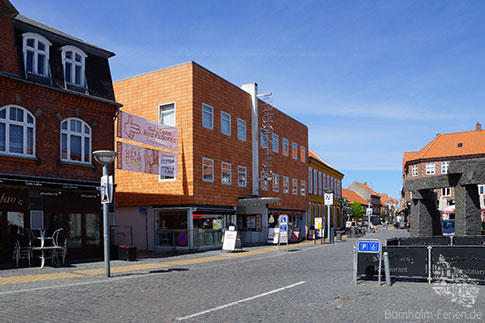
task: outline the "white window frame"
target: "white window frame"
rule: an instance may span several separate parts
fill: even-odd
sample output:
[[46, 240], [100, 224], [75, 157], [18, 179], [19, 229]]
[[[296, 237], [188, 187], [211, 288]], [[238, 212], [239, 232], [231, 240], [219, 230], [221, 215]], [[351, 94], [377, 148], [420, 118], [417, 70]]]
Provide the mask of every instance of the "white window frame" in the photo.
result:
[[485, 184], [479, 184], [478, 187], [478, 191], [479, 195], [481, 195], [485, 194]]
[[[223, 111], [221, 111], [221, 133], [228, 136], [231, 136], [231, 116], [230, 114]], [[223, 127], [224, 122], [227, 122], [228, 124], [228, 131], [226, 132]]]
[[[213, 183], [214, 181], [214, 160], [212, 159], [203, 157], [202, 160], [202, 179], [204, 182], [208, 182]], [[211, 179], [205, 179], [204, 175], [204, 171], [205, 163], [206, 161], [210, 163], [209, 168], [210, 168], [212, 169], [211, 176], [212, 174]]]
[[[176, 125], [176, 103], [174, 102], [167, 102], [169, 103], [164, 103], [159, 105], [158, 108], [158, 123], [161, 124], [173, 127], [177, 126]], [[168, 113], [169, 110], [165, 111], [162, 111], [163, 108], [169, 107], [172, 106], [173, 110], [173, 116], [174, 114], [173, 120], [173, 124], [171, 124], [163, 123], [162, 113], [163, 114]]]
[[306, 148], [302, 146], [300, 146], [300, 152], [299, 150], [300, 158], [300, 159], [302, 162], [306, 162]]
[[[70, 84], [76, 86], [87, 89], [87, 84], [85, 75], [86, 59], [88, 55], [80, 49], [74, 46], [68, 45], [61, 48], [62, 52], [61, 55], [64, 74], [64, 79], [66, 84]], [[72, 80], [70, 81], [66, 79], [66, 63], [71, 63], [71, 76]], [[80, 80], [80, 84], [75, 82], [76, 74], [76, 66], [80, 66], [80, 74], [79, 76]], [[81, 58], [81, 62], [76, 61], [75, 56], [77, 53]], [[72, 52], [72, 58], [66, 58], [68, 52]]]
[[273, 182], [272, 186], [273, 188], [273, 192], [279, 192], [279, 175], [273, 173], [272, 178], [273, 178]]
[[[289, 177], [287, 176], [283, 176], [283, 184], [282, 189], [283, 187], [283, 193], [285, 194], [289, 194], [289, 189], [290, 189], [289, 185], [290, 185], [289, 181]], [[285, 183], [286, 185], [286, 190], [285, 187]]]
[[[205, 128], [212, 130], [214, 129], [214, 108], [208, 104], [202, 103], [202, 126]], [[204, 115], [208, 115], [210, 118], [210, 125], [206, 125], [204, 122], [205, 118], [204, 119]]]
[[291, 187], [292, 195], [298, 195], [299, 188], [298, 183], [298, 179], [296, 178], [292, 178], [292, 184], [291, 182], [292, 186]]
[[[246, 121], [242, 119], [238, 118], [237, 121], [238, 126], [238, 130], [237, 135], [238, 133], [238, 139], [242, 141], [246, 141]], [[244, 134], [242, 136], [242, 129], [244, 130]]]
[[451, 196], [451, 187], [444, 187], [446, 188], [441, 188], [441, 196], [447, 197]]
[[[87, 164], [91, 164], [92, 160], [92, 130], [90, 126], [83, 120], [78, 118], [72, 117], [74, 118], [67, 118], [61, 121], [60, 126], [61, 137], [60, 138], [60, 160], [72, 163]], [[81, 161], [71, 159], [71, 136], [76, 136], [81, 137]], [[81, 123], [81, 132], [74, 131], [70, 129], [71, 121], [77, 121]], [[62, 154], [63, 144], [63, 134], [66, 135], [67, 158], [63, 158]], [[89, 139], [89, 152], [87, 155], [85, 149], [85, 139]], [[67, 122], [67, 129], [62, 129], [62, 125]], [[85, 134], [85, 127], [89, 128], [89, 134]], [[88, 160], [84, 160], [86, 156], [89, 156]]]
[[[291, 151], [291, 155], [293, 159], [298, 160], [299, 151], [298, 150], [298, 144], [294, 142], [292, 142]], [[295, 155], [294, 153], [295, 151]]]
[[[282, 141], [282, 154], [285, 156], [289, 156], [290, 150], [289, 144], [289, 140], [285, 138], [283, 138]], [[286, 146], [286, 150], [285, 152], [285, 148]]]
[[[232, 185], [232, 165], [229, 163], [225, 162], [221, 162], [221, 184], [226, 185]], [[224, 176], [225, 166], [228, 166], [229, 181], [228, 182], [224, 182]]]
[[318, 179], [320, 175], [319, 176], [319, 171], [317, 169], [313, 169], [313, 193], [314, 195], [318, 195]]
[[273, 133], [272, 136], [272, 148], [273, 152], [278, 153], [279, 153], [279, 137], [278, 135]]
[[[29, 32], [22, 34], [23, 40], [23, 47], [24, 67], [26, 76], [29, 74], [38, 75], [44, 77], [49, 77], [49, 72], [50, 68], [49, 63], [50, 59], [49, 50], [52, 43], [42, 36], [38, 34]], [[45, 69], [44, 73], [39, 73], [38, 68], [39, 54], [45, 55], [44, 64]], [[33, 52], [32, 70], [31, 72], [27, 71], [27, 55], [28, 51]], [[28, 46], [26, 41], [33, 38], [34, 42], [34, 47]], [[45, 47], [44, 51], [38, 49], [38, 44], [39, 42], [43, 43]]]
[[306, 196], [306, 182], [305, 180], [301, 180], [300, 183], [301, 192], [301, 196]]
[[414, 177], [418, 176], [418, 165], [412, 165], [411, 168], [412, 173], [412, 177]]
[[[0, 152], [1, 155], [7, 155], [34, 158], [36, 154], [36, 119], [34, 115], [29, 111], [25, 108], [17, 105], [5, 105], [0, 108], [0, 111], [5, 111], [5, 119], [0, 119], [0, 123], [4, 124], [5, 130], [5, 150]], [[22, 134], [23, 138], [22, 145], [22, 153], [14, 152], [10, 151], [10, 126], [17, 126], [22, 127]], [[10, 112], [11, 108], [13, 108], [21, 110], [23, 115], [23, 121], [10, 120]], [[31, 129], [32, 135], [32, 154], [27, 153], [28, 147], [28, 129]], [[32, 119], [32, 123], [27, 122], [29, 117], [33, 118]]]
[[447, 174], [448, 172], [449, 165], [449, 161], [442, 161], [441, 164], [441, 174]]
[[261, 128], [260, 131], [260, 143], [261, 147], [266, 149], [267, 148], [269, 147], [268, 138], [268, 131], [265, 129]]
[[434, 175], [435, 173], [435, 162], [430, 162], [432, 163], [426, 163], [426, 175]]
[[[243, 166], [238, 166], [238, 187], [247, 187], [247, 168]], [[243, 185], [242, 183], [241, 185], [241, 175], [243, 175], [244, 181]]]

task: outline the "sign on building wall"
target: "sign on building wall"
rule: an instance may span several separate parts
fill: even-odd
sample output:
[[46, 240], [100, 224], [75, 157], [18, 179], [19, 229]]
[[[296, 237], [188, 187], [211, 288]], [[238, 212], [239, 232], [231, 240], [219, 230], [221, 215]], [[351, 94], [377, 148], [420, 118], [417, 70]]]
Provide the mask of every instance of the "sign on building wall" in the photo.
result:
[[117, 136], [120, 138], [132, 140], [137, 142], [177, 151], [178, 149], [178, 135], [177, 128], [161, 124], [124, 112], [120, 111], [117, 118]]
[[143, 147], [117, 142], [117, 149], [118, 153], [117, 168], [119, 169], [144, 173], [159, 175], [166, 178], [176, 178], [178, 169], [177, 154], [165, 152]]

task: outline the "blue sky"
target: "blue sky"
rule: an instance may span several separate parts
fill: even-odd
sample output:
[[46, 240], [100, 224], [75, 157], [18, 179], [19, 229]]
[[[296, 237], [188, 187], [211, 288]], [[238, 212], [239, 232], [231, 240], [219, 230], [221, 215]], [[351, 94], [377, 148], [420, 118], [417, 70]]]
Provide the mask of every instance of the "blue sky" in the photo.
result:
[[13, 4], [22, 14], [116, 53], [110, 62], [113, 79], [117, 80], [193, 60], [236, 85], [252, 82], [258, 82], [260, 92], [272, 92], [275, 106], [308, 126], [310, 148], [345, 174], [344, 188], [354, 181], [367, 182], [374, 190], [398, 198], [401, 185], [402, 152], [418, 150], [440, 133], [473, 130], [477, 121], [485, 124], [485, 23], [485, 1], [430, 1], [344, 1], [240, 1], [214, 0], [172, 1], [85, 0], [80, 2], [60, 0], [12, 0]]

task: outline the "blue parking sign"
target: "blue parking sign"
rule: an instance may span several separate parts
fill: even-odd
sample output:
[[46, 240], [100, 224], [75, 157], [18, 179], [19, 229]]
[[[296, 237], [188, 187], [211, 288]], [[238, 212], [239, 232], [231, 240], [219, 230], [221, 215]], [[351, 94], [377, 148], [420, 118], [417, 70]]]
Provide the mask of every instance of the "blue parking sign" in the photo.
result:
[[369, 253], [380, 253], [380, 243], [377, 241], [359, 241], [358, 244], [358, 252]]

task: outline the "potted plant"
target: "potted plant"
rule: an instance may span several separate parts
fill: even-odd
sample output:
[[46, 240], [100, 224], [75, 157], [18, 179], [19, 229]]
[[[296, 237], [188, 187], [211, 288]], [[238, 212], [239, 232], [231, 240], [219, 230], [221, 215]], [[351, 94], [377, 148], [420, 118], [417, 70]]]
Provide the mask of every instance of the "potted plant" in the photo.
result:
[[135, 247], [131, 245], [119, 245], [117, 249], [118, 259], [123, 260], [132, 261], [136, 260], [137, 256], [137, 252], [136, 247]]

